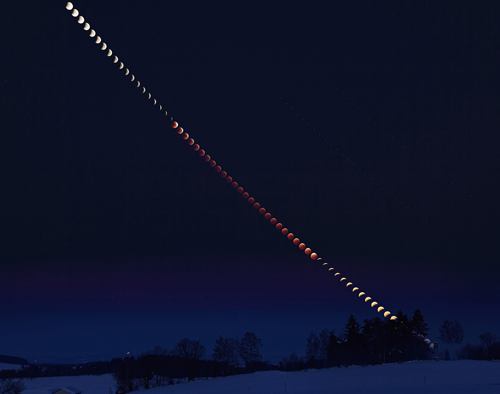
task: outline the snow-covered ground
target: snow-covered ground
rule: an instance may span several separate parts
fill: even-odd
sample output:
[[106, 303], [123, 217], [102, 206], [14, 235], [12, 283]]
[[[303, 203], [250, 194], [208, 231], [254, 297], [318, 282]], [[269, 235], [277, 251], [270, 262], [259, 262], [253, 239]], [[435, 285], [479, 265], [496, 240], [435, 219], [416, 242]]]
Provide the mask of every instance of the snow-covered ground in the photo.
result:
[[59, 377], [50, 377], [31, 379], [24, 379], [23, 381], [26, 387], [22, 394], [46, 394], [53, 389], [71, 386], [83, 391], [82, 394], [110, 394], [110, 389], [113, 394], [116, 392], [115, 383], [111, 374], [104, 374], [106, 375], [94, 376], [77, 376], [73, 377], [69, 376]]
[[0, 370], [17, 370], [22, 368], [22, 365], [14, 364], [0, 363]]
[[[293, 372], [273, 371], [205, 380], [148, 390], [147, 394], [275, 394], [279, 393], [300, 394], [353, 393], [366, 394], [382, 393], [387, 394], [414, 394], [418, 393], [465, 394], [500, 393], [500, 362], [474, 361], [425, 361], [419, 362], [362, 367], [339, 368]], [[82, 390], [84, 394], [109, 394], [109, 387], [114, 391], [114, 382], [111, 375], [94, 376], [45, 378], [25, 380], [26, 390], [23, 394], [43, 394], [43, 390], [52, 387], [73, 386]]]

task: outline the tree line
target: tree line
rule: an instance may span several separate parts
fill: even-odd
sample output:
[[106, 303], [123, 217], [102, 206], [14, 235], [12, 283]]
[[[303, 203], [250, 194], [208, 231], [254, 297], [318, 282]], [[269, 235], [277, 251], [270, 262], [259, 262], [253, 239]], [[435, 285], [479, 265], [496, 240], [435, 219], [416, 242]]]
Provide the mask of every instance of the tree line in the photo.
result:
[[183, 338], [170, 351], [157, 345], [136, 357], [115, 358], [109, 361], [90, 362], [83, 364], [30, 364], [18, 370], [0, 370], [0, 394], [21, 394], [24, 389], [24, 383], [15, 379], [57, 376], [67, 376], [113, 374], [118, 394], [164, 386], [196, 379], [223, 376], [274, 369], [293, 371], [311, 368], [341, 367], [352, 365], [368, 365], [434, 358], [439, 359], [466, 359], [487, 360], [500, 359], [500, 344], [495, 335], [487, 332], [479, 335], [480, 345], [467, 344], [459, 349], [465, 335], [459, 321], [445, 320], [439, 330], [439, 341], [451, 345], [452, 355], [447, 351], [438, 353], [436, 344], [425, 338], [429, 330], [421, 311], [417, 309], [410, 317], [399, 310], [396, 321], [377, 318], [365, 319], [361, 325], [354, 316], [350, 315], [342, 331], [338, 333], [325, 329], [318, 333], [311, 332], [305, 340], [305, 357], [299, 357], [295, 351], [277, 364], [262, 361], [261, 349], [264, 345], [254, 332], [246, 332], [242, 339], [218, 337], [215, 342], [210, 359], [205, 359], [206, 350], [199, 340]]

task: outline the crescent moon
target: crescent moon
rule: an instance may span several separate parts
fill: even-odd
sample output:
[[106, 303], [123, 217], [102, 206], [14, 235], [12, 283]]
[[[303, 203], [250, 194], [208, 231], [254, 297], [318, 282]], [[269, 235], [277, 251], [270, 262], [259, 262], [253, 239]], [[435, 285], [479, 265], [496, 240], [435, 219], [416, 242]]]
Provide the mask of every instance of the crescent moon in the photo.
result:
[[348, 286], [353, 285], [352, 282], [348, 282], [346, 285], [346, 287], [350, 287]]
[[371, 300], [371, 297], [366, 297], [365, 300], [365, 302], [369, 302], [367, 301]]
[[135, 77], [132, 73], [131, 80], [132, 81], [136, 80], [135, 79]]
[[127, 67], [125, 74], [126, 75], [130, 74], [129, 73], [129, 71]]
[[[137, 87], [141, 86], [140, 85], [140, 81], [137, 81]], [[143, 89], [144, 89], [144, 88], [143, 87]]]
[[105, 42], [103, 42], [101, 49], [102, 50], [103, 50], [107, 49], [107, 46]]
[[395, 316], [393, 316], [389, 319], [392, 320], [397, 320], [397, 317]]
[[102, 40], [101, 40], [100, 36], [97, 36], [96, 39], [95, 43], [98, 44], [100, 44]]
[[90, 25], [87, 23], [85, 23], [84, 28], [85, 31], [88, 31], [90, 29]]
[[371, 303], [371, 307], [373, 307], [379, 304], [378, 303], [378, 302], [375, 301]]
[[148, 99], [151, 99], [151, 93], [149, 93]]
[[93, 36], [94, 38], [96, 34], [95, 30], [92, 29], [90, 32], [89, 36], [93, 38]]
[[73, 8], [72, 15], [73, 17], [77, 17], [79, 14], [78, 10], [75, 8], [74, 10]]
[[165, 112], [165, 116], [169, 115], [168, 114], [166, 110]]
[[[327, 265], [329, 264], [325, 262], [324, 264], [323, 262], [323, 266], [326, 265]], [[318, 258], [318, 260], [319, 260], [319, 259]]]
[[83, 24], [85, 20], [83, 16], [80, 15], [77, 22], [80, 24]]
[[340, 274], [338, 271], [337, 274], [336, 272], [334, 276], [339, 276]]
[[156, 105], [156, 99], [154, 99], [154, 105]]
[[332, 267], [327, 270], [329, 271], [334, 270], [334, 268]]
[[161, 112], [162, 108], [162, 105], [159, 105], [159, 109]]
[[360, 292], [358, 295], [358, 297], [363, 297], [361, 296], [365, 295], [365, 292]]
[[391, 314], [389, 313], [391, 312], [388, 311], [384, 312], [384, 317], [388, 317], [387, 316]]
[[346, 280], [346, 279], [347, 278], [343, 277], [339, 280], [341, 281]]
[[73, 4], [70, 2], [68, 2], [66, 6], [67, 11], [68, 10], [72, 10], [73, 8]]
[[114, 59], [114, 61], [112, 62], [117, 63], [118, 61], [119, 60], [117, 56], [115, 56]]
[[378, 313], [379, 312], [380, 312], [385, 309], [384, 307], [380, 306], [377, 308]]
[[112, 56], [112, 50], [110, 49], [108, 49], [108, 54], [107, 55], [108, 57]]
[[354, 287], [352, 290], [352, 292], [354, 292], [360, 289], [358, 287]]
[[120, 64], [119, 69], [123, 69], [124, 65], [123, 62], [120, 62]]

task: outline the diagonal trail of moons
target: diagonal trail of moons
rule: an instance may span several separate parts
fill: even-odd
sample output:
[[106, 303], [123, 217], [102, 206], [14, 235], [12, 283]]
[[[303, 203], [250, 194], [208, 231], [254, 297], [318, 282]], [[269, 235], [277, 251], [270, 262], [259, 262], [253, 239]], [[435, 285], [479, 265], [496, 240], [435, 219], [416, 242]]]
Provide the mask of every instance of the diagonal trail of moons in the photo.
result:
[[[210, 167], [214, 168], [227, 183], [262, 215], [266, 221], [267, 220], [274, 226], [296, 246], [313, 260], [321, 261], [322, 259], [299, 239], [274, 217], [252, 197], [230, 176], [200, 147], [178, 123], [172, 119], [171, 126], [181, 138], [187, 142]], [[95, 39], [95, 43], [101, 46], [101, 50], [105, 52], [107, 57], [112, 57], [114, 63], [119, 63], [119, 70], [125, 69], [124, 75], [130, 75], [131, 81], [135, 83], [136, 87], [141, 89], [142, 94], [146, 94], [147, 90], [125, 66], [113, 52], [96, 32], [90, 26], [90, 25], [74, 6], [71, 2], [67, 2], [66, 7], [73, 17], [77, 18], [77, 23], [83, 25], [84, 31], [90, 31], [89, 36]], [[353, 285], [352, 292], [357, 293], [360, 289], [356, 287], [332, 267], [328, 267], [328, 263], [324, 262], [322, 265], [327, 269], [327, 272], [332, 272], [334, 277], [340, 277], [340, 282], [346, 281], [346, 289]], [[377, 312], [383, 312], [384, 317], [390, 317], [390, 321], [398, 319], [382, 306], [377, 306]], [[358, 297], [366, 296], [364, 299], [365, 303], [371, 301], [371, 307], [376, 307], [378, 303], [361, 291], [359, 291]], [[153, 105], [158, 107], [160, 111], [164, 111], [162, 106], [148, 91], [147, 99], [152, 101]], [[167, 116], [167, 111], [165, 110], [165, 116]]]

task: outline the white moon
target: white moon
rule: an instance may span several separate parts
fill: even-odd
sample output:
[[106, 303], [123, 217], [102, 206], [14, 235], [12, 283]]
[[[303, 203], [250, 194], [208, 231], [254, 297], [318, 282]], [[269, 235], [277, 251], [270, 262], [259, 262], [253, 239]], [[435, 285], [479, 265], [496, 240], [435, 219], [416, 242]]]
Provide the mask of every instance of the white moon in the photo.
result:
[[77, 22], [80, 24], [83, 24], [85, 20], [83, 16], [80, 15]]
[[95, 30], [92, 29], [89, 34], [90, 37], [95, 37], [96, 33]]
[[124, 65], [123, 62], [120, 62], [120, 64], [119, 69], [123, 69]]
[[98, 37], [97, 35], [95, 43], [98, 44], [102, 43], [101, 42], [101, 39], [99, 35]]
[[72, 10], [73, 8], [73, 4], [70, 2], [68, 2], [66, 6], [67, 11], [68, 10]]
[[127, 67], [125, 74], [126, 75], [130, 74], [129, 73], [129, 71]]
[[84, 28], [85, 31], [87, 31], [91, 28], [90, 27], [89, 23], [85, 23]]
[[103, 50], [107, 49], [107, 47], [106, 43], [103, 42], [101, 50]]
[[131, 80], [132, 81], [136, 80], [135, 79], [135, 77], [132, 73]]
[[119, 60], [117, 56], [115, 56], [114, 59], [114, 61], [112, 62], [117, 63], [118, 61]]
[[73, 17], [75, 17], [79, 15], [79, 13], [77, 9], [73, 9], [72, 14]]
[[152, 94], [148, 93], [149, 94], [148, 99], [151, 99], [151, 95]]
[[108, 57], [112, 56], [112, 52], [111, 49], [108, 49], [108, 54], [107, 55]]

